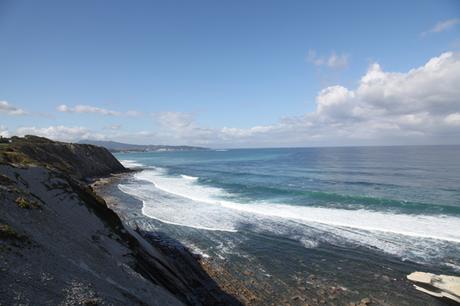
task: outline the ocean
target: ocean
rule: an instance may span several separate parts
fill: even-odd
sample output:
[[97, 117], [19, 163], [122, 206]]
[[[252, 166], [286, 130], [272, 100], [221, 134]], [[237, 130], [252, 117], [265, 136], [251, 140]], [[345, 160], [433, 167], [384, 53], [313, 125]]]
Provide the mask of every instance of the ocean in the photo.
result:
[[388, 303], [437, 305], [438, 301], [415, 291], [405, 279], [406, 274], [416, 270], [460, 275], [460, 146], [394, 146], [389, 147], [282, 148], [276, 149], [242, 149], [170, 152], [120, 153], [115, 155], [125, 166], [140, 169], [117, 184], [114, 190], [139, 205], [126, 206], [124, 214], [131, 225], [184, 246], [218, 265], [225, 265], [232, 275], [245, 281], [252, 277], [254, 291], [270, 290], [258, 297], [260, 304], [289, 300], [291, 295], [304, 294], [311, 304], [333, 303], [334, 299], [353, 301], [365, 296]]

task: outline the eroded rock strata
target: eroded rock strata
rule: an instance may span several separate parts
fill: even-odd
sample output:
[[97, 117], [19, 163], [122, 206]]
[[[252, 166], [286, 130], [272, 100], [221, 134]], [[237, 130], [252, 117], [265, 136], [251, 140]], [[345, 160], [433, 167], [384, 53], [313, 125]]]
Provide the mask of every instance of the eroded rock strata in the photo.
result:
[[127, 171], [106, 149], [96, 146], [55, 142], [41, 137], [27, 136], [23, 138], [15, 137], [0, 145], [0, 305], [233, 305], [240, 303], [232, 297], [223, 292], [202, 269], [192, 256], [184, 252], [180, 260], [176, 260], [161, 249], [143, 239], [136, 231], [124, 226], [120, 219], [93, 190], [88, 183], [91, 178]]

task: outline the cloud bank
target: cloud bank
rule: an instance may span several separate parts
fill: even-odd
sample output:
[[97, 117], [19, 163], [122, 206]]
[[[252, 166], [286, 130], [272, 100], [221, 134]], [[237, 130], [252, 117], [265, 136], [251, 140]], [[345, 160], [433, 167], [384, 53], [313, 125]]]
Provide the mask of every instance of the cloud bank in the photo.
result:
[[310, 49], [307, 55], [306, 60], [316, 66], [324, 66], [335, 69], [340, 69], [347, 68], [348, 66], [348, 55], [346, 54], [340, 54], [338, 55], [334, 52], [332, 52], [330, 56], [326, 57], [322, 56], [318, 56], [315, 50], [311, 49]]
[[64, 104], [57, 106], [57, 110], [60, 112], [69, 113], [89, 113], [98, 114], [106, 116], [137, 116], [141, 115], [141, 113], [136, 111], [132, 111], [122, 112], [97, 107], [88, 105], [80, 105], [80, 104], [73, 107], [70, 107]]
[[315, 100], [316, 106], [315, 111], [296, 117], [287, 117], [272, 125], [256, 126], [245, 129], [229, 127], [215, 129], [200, 127], [190, 114], [170, 113], [160, 118], [159, 123], [163, 126], [164, 133], [170, 130], [171, 137], [179, 138], [183, 141], [190, 140], [197, 144], [214, 143], [220, 145], [241, 146], [336, 145], [359, 144], [396, 144], [459, 143], [460, 135], [460, 74], [460, 53], [447, 52], [429, 60], [426, 64], [405, 73], [387, 72], [377, 63], [371, 64], [354, 89], [338, 85], [327, 87], [320, 91]]
[[23, 109], [16, 107], [10, 104], [9, 102], [5, 101], [0, 101], [0, 113], [5, 113], [8, 115], [25, 115], [26, 113]]
[[[423, 65], [405, 72], [387, 72], [377, 63], [372, 63], [353, 88], [337, 85], [324, 88], [316, 95], [314, 111], [297, 116], [285, 117], [272, 124], [255, 126], [248, 128], [226, 127], [212, 128], [201, 125], [192, 113], [164, 112], [154, 114], [151, 119], [156, 124], [156, 128], [138, 132], [125, 132], [120, 128], [92, 131], [82, 127], [51, 126], [46, 128], [32, 127], [22, 127], [17, 129], [15, 133], [10, 132], [4, 127], [0, 128], [0, 134], [34, 134], [60, 140], [73, 141], [85, 138], [110, 139], [135, 143], [153, 143], [202, 145], [214, 147], [270, 147], [293, 146], [350, 145], [433, 144], [460, 144], [460, 52], [446, 52], [429, 60]], [[88, 106], [76, 106], [72, 108], [62, 105], [58, 110], [66, 112], [96, 113], [104, 115], [118, 115], [122, 113]]]
[[82, 139], [89, 139], [87, 138], [96, 139], [105, 139], [105, 136], [94, 132], [84, 127], [68, 127], [60, 125], [58, 126], [51, 126], [43, 128], [35, 127], [19, 127], [16, 131], [15, 135], [21, 136], [28, 135], [34, 135], [46, 137], [51, 139], [71, 142], [76, 141]]
[[0, 126], [0, 136], [3, 137], [9, 137], [9, 132], [7, 128], [5, 126], [1, 125]]
[[421, 33], [421, 36], [425, 36], [429, 34], [438, 33], [446, 31], [454, 27], [458, 24], [460, 24], [460, 18], [453, 18], [455, 19], [450, 19], [438, 22], [438, 23], [429, 30]]

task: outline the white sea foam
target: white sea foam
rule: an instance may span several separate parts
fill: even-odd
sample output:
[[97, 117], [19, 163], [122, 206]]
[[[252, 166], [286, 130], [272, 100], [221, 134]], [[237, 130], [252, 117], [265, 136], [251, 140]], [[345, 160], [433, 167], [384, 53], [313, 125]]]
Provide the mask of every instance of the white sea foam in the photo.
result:
[[210, 227], [196, 225], [188, 224], [183, 224], [170, 221], [161, 219], [150, 214], [146, 213], [145, 214], [143, 209], [143, 213], [153, 219], [155, 219], [164, 223], [169, 224], [180, 226], [188, 227], [198, 229], [200, 229], [212, 231], [218, 231], [233, 232], [237, 232], [237, 230], [230, 229], [226, 228], [222, 228]]
[[190, 250], [191, 248], [192, 253], [199, 255], [204, 258], [210, 258], [210, 255], [208, 254], [195, 244], [191, 242], [188, 242], [187, 245]]
[[197, 181], [198, 179], [198, 177], [191, 176], [185, 175], [181, 175], [181, 177], [188, 180]]
[[452, 268], [458, 272], [460, 272], [460, 266], [458, 265], [457, 265], [450, 263], [444, 263], [444, 265], [449, 267]]
[[136, 161], [132, 160], [119, 160], [122, 165], [127, 168], [140, 168], [144, 166], [144, 165]]
[[300, 221], [304, 223], [319, 223], [336, 226], [355, 228], [370, 231], [379, 231], [416, 237], [437, 239], [451, 241], [460, 243], [460, 218], [444, 216], [412, 215], [380, 212], [365, 210], [351, 210], [300, 206], [265, 203], [242, 204], [225, 200], [230, 194], [218, 188], [197, 184], [194, 177], [183, 176], [179, 177], [165, 176], [163, 169], [160, 173], [156, 171], [143, 171], [134, 176], [139, 179], [151, 182], [159, 189], [175, 195], [183, 197], [199, 202], [216, 205], [248, 213], [293, 220]]
[[[188, 198], [171, 196], [167, 191], [163, 191], [152, 192], [152, 184], [118, 184], [120, 190], [135, 197], [143, 202], [142, 214], [165, 223], [188, 227], [213, 231], [219, 231], [236, 232], [234, 218], [230, 215], [218, 218], [214, 217], [220, 214], [222, 207], [205, 203], [192, 201]], [[147, 171], [151, 174], [154, 173], [162, 173], [156, 169]], [[191, 182], [190, 180], [180, 178], [176, 178], [176, 180]], [[184, 192], [188, 191], [185, 187], [181, 186]]]
[[378, 231], [423, 238], [428, 238], [444, 240], [460, 243], [460, 218], [441, 216], [411, 215], [387, 213], [362, 210], [352, 210], [336, 209], [273, 204], [254, 204], [248, 205], [224, 202], [222, 205], [226, 207], [251, 213], [288, 219], [303, 221], [307, 224], [312, 222], [343, 227], [349, 227], [369, 231]]
[[166, 170], [162, 168], [156, 167], [153, 169], [134, 174], [136, 179], [143, 180], [153, 183], [155, 187], [169, 193], [196, 201], [211, 204], [217, 204], [222, 197], [228, 195], [226, 192], [221, 189], [213, 187], [196, 184], [197, 178], [183, 175], [178, 177], [165, 175], [166, 174]]
[[352, 210], [267, 203], [239, 203], [229, 200], [230, 194], [219, 188], [199, 184], [196, 177], [184, 176], [170, 176], [165, 169], [155, 167], [135, 174], [135, 180], [145, 181], [143, 184], [136, 183], [120, 185], [121, 190], [138, 198], [144, 202], [142, 211], [147, 216], [166, 223], [208, 230], [234, 232], [246, 225], [250, 225], [251, 230], [269, 232], [296, 239], [306, 247], [315, 247], [320, 240], [335, 243], [343, 243], [343, 238], [354, 243], [375, 247], [389, 253], [409, 258], [424, 258], [429, 254], [438, 254], [440, 249], [447, 243], [460, 243], [460, 218], [448, 216], [414, 215], [364, 210]]

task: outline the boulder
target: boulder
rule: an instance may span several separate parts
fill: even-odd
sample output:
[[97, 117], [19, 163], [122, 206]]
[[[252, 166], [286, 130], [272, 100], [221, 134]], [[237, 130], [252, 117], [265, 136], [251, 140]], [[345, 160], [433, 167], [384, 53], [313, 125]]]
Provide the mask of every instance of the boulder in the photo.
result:
[[414, 282], [415, 289], [439, 298], [446, 298], [454, 301], [460, 304], [460, 277], [456, 276], [442, 275], [438, 275], [430, 273], [420, 272], [413, 272], [406, 277], [411, 281]]

